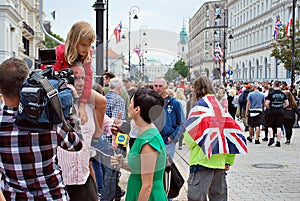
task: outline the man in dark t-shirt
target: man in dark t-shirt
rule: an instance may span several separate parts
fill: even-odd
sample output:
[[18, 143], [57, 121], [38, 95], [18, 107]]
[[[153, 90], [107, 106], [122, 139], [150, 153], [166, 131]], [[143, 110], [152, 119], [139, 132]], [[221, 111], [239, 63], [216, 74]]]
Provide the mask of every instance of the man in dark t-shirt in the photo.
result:
[[282, 90], [280, 88], [280, 82], [275, 80], [274, 85], [274, 90], [270, 91], [267, 97], [266, 103], [266, 107], [270, 110], [268, 110], [268, 114], [267, 123], [270, 140], [267, 146], [271, 146], [274, 142], [273, 129], [271, 128], [276, 128], [277, 130], [277, 141], [275, 146], [280, 147], [280, 142], [282, 131], [281, 132], [281, 127], [283, 124], [283, 108], [288, 107], [289, 103], [286, 96]]

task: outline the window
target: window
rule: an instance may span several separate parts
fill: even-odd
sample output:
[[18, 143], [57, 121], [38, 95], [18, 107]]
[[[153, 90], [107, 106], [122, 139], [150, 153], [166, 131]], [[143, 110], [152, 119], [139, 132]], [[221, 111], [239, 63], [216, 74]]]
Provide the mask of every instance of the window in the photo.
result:
[[209, 47], [209, 43], [207, 41], [205, 44], [205, 49], [206, 51]]
[[221, 31], [219, 30], [215, 30], [214, 33], [215, 38], [220, 38], [221, 34]]
[[215, 10], [215, 16], [220, 15], [221, 14], [221, 10], [219, 6], [220, 5], [216, 5]]
[[208, 60], [209, 58], [209, 53], [205, 53], [205, 60]]
[[184, 52], [184, 46], [182, 46], [182, 52]]
[[207, 30], [205, 33], [205, 38], [208, 39], [209, 37], [209, 32]]
[[209, 6], [207, 4], [206, 9], [206, 17], [209, 17]]
[[221, 48], [221, 45], [219, 41], [215, 41], [214, 45], [215, 49], [220, 46]]
[[23, 35], [22, 40], [24, 47], [25, 50], [24, 53], [25, 54], [29, 56], [29, 41], [30, 40], [26, 39]]
[[215, 26], [220, 26], [221, 25], [220, 20], [216, 19], [215, 22]]
[[206, 27], [210, 27], [210, 23], [209, 20], [206, 20]]

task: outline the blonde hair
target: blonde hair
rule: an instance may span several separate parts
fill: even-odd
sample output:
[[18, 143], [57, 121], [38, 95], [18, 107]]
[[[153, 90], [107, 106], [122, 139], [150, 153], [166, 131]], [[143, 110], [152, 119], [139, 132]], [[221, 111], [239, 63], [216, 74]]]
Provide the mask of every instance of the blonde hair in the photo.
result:
[[[91, 44], [95, 41], [96, 35], [92, 27], [89, 23], [82, 21], [78, 21], [80, 22], [77, 22], [73, 25], [68, 33], [67, 38], [65, 43], [65, 47], [64, 56], [66, 60], [69, 64], [73, 64], [73, 63], [78, 57], [77, 45], [82, 41], [87, 42]], [[83, 61], [85, 63], [87, 63], [91, 61], [91, 57], [90, 52], [89, 50]]]
[[182, 88], [178, 88], [176, 91], [176, 96], [175, 94], [176, 99], [181, 100], [185, 100], [184, 91]]

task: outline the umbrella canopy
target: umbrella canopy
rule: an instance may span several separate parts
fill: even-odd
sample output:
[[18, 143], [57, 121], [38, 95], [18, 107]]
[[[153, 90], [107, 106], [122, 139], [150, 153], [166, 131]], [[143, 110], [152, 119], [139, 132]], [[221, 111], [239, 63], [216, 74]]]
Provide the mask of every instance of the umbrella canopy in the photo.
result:
[[239, 126], [227, 111], [226, 113], [223, 108], [214, 95], [208, 95], [198, 100], [194, 105], [189, 114], [189, 116], [185, 124], [186, 130], [195, 141], [202, 149], [208, 158], [210, 158], [212, 154], [244, 154], [248, 152], [246, 140]]

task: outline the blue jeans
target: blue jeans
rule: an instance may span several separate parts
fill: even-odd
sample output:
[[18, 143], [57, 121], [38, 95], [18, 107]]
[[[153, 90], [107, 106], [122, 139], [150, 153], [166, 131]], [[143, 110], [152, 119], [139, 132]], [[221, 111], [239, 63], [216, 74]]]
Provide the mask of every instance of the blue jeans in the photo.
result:
[[171, 143], [165, 144], [167, 154], [172, 158], [170, 159], [173, 159], [175, 154], [176, 144], [172, 142]]
[[[103, 187], [104, 187], [103, 183], [103, 179], [104, 179], [101, 161], [93, 158], [92, 161], [93, 168], [95, 173], [97, 186], [98, 188], [98, 194], [102, 194]], [[95, 158], [97, 157], [97, 158], [99, 157], [98, 153], [96, 157], [95, 155]]]
[[[91, 146], [95, 147], [101, 151], [96, 153], [100, 155], [97, 159], [101, 165], [102, 167], [103, 180], [102, 183], [103, 188], [101, 191], [101, 201], [110, 201], [114, 200], [115, 197], [119, 197], [121, 190], [120, 186], [118, 184], [120, 175], [120, 171], [119, 170], [115, 170], [110, 164], [110, 158], [114, 153], [114, 152], [110, 147], [109, 143], [101, 137], [100, 137], [98, 142], [96, 143], [98, 144], [94, 144]], [[102, 151], [105, 154], [101, 154]], [[110, 155], [108, 156], [105, 155]]]

